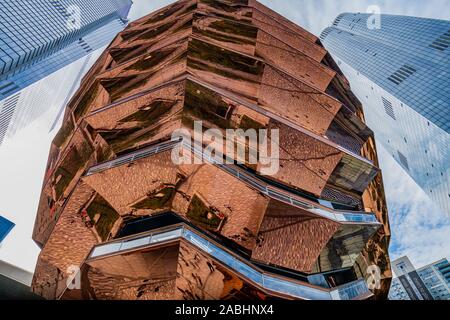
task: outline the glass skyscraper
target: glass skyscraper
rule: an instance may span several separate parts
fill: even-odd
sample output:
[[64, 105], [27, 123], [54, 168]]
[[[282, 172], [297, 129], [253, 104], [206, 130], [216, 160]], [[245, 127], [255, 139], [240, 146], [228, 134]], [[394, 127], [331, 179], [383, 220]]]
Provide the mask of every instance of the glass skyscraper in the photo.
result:
[[[450, 171], [449, 167], [450, 153], [450, 21], [391, 15], [374, 16], [360, 13], [344, 13], [337, 17], [332, 26], [322, 31], [321, 40], [324, 45], [336, 59], [340, 67], [350, 81], [354, 92], [363, 103], [367, 122], [374, 131], [377, 139], [444, 212], [450, 215]], [[376, 18], [380, 19], [379, 27], [371, 23]]]
[[96, 50], [105, 46], [122, 30], [127, 22], [127, 16], [132, 4], [131, 0], [24, 0], [18, 1], [6, 0], [0, 2], [0, 144], [6, 136], [10, 136], [16, 132], [18, 128], [31, 121], [46, 111], [46, 104], [38, 105], [38, 111], [33, 103], [21, 103], [21, 94], [24, 89], [75, 61], [89, 55]]
[[410, 261], [407, 257], [403, 257], [392, 262], [393, 269], [397, 277], [393, 279], [389, 296], [390, 300], [450, 300], [450, 264], [447, 259], [443, 259], [416, 270]]

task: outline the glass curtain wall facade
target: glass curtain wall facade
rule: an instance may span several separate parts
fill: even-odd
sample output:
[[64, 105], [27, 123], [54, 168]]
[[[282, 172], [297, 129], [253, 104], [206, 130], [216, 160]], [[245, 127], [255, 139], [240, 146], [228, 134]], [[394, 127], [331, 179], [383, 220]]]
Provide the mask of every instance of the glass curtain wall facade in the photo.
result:
[[0, 138], [5, 144], [8, 141], [15, 142], [11, 138], [38, 118], [42, 121], [45, 121], [44, 125], [51, 131], [60, 124], [60, 119], [65, 107], [86, 73], [105, 48], [103, 47], [72, 63], [60, 69], [40, 80], [23, 89], [19, 92], [1, 102], [0, 106], [6, 106], [3, 114], [5, 123], [7, 120], [13, 125], [0, 127]]
[[429, 289], [435, 300], [450, 300], [450, 262], [446, 259], [442, 259], [438, 261], [417, 270], [418, 274], [423, 280], [425, 284]]
[[341, 69], [351, 82], [352, 88], [363, 104], [367, 122], [374, 131], [377, 139], [444, 212], [450, 215], [450, 170], [449, 166], [450, 152], [450, 72], [450, 21], [401, 16], [380, 15], [380, 28], [375, 28], [370, 23], [372, 15], [345, 13], [338, 16], [331, 27], [324, 30], [321, 36], [322, 43], [336, 59]]
[[396, 277], [393, 279], [389, 295], [389, 299], [394, 300], [450, 300], [450, 264], [447, 259], [443, 259], [423, 267], [416, 270], [407, 257], [403, 257], [392, 262], [393, 269], [395, 273]]
[[[12, 120], [16, 118], [17, 102], [23, 89], [102, 47], [106, 46], [127, 23], [127, 16], [132, 3], [130, 0], [42, 0], [36, 1], [32, 0], [16, 1], [7, 0], [0, 3], [0, 119], [0, 144], [4, 137], [14, 134], [17, 129], [15, 124]], [[46, 110], [42, 110], [37, 114], [42, 114]], [[44, 105], [39, 107], [46, 109]]]

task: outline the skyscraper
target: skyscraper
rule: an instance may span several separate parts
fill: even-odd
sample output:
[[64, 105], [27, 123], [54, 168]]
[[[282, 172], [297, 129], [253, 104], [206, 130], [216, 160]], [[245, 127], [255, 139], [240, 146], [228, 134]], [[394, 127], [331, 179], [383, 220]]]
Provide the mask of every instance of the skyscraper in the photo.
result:
[[[236, 1], [184, 0], [173, 4], [130, 24], [112, 43], [88, 74], [66, 110], [63, 126], [53, 142], [32, 238], [42, 247], [33, 282], [33, 291], [49, 299], [268, 299], [276, 297], [294, 299], [349, 299], [386, 298], [391, 276], [388, 249], [390, 235], [381, 173], [377, 166], [377, 154], [371, 130], [364, 124], [362, 108], [331, 58], [315, 36], [253, 0]], [[237, 150], [244, 150], [248, 157], [240, 158], [232, 143], [231, 152], [209, 151], [208, 136], [216, 137], [240, 129], [249, 136], [234, 140]], [[278, 163], [277, 170], [267, 173], [267, 163], [260, 159]], [[190, 157], [181, 163], [176, 160], [180, 152]], [[255, 149], [258, 162], [252, 162], [250, 156]], [[260, 132], [255, 145], [251, 135]], [[183, 139], [172, 134], [183, 131]]]
[[[48, 104], [44, 103], [36, 107], [35, 99], [42, 99], [42, 93], [37, 89], [25, 89], [47, 76], [109, 44], [116, 34], [124, 28], [129, 10], [132, 4], [131, 0], [28, 0], [18, 1], [4, 0], [0, 4], [0, 145], [5, 136], [12, 136], [16, 131], [48, 110]], [[67, 76], [65, 80], [79, 82], [75, 73]], [[52, 99], [50, 92], [46, 98]]]
[[[450, 215], [450, 72], [450, 21], [437, 20], [413, 17], [389, 15], [374, 16], [359, 13], [355, 14], [345, 13], [338, 16], [331, 27], [324, 30], [321, 36], [321, 41], [337, 61], [339, 65], [352, 84], [352, 89], [362, 101], [368, 125], [374, 130], [377, 140], [389, 151], [392, 156], [443, 211]], [[379, 28], [373, 21], [379, 18]]]
[[389, 297], [392, 300], [450, 300], [450, 264], [447, 259], [443, 259], [416, 270], [410, 261], [407, 257], [403, 257], [392, 262], [392, 267], [397, 277], [393, 279]]
[[106, 47], [104, 46], [58, 70], [23, 89], [18, 93], [11, 96], [3, 101], [5, 108], [5, 113], [11, 117], [8, 127], [4, 126], [2, 131], [0, 128], [0, 138], [4, 136], [3, 142], [5, 143], [9, 138], [13, 138], [16, 134], [35, 120], [48, 113], [45, 124], [51, 132], [59, 123], [59, 121], [69, 100], [78, 87], [84, 75], [98, 58]]
[[15, 224], [7, 219], [1, 216], [0, 217], [0, 243], [2, 242], [11, 231], [14, 228]]

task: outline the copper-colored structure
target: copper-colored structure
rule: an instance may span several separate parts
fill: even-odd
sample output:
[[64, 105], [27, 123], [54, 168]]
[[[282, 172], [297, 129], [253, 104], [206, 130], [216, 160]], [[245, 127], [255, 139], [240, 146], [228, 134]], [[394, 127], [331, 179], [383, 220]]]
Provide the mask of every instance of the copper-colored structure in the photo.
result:
[[[315, 36], [253, 0], [186, 0], [177, 2], [130, 24], [111, 44], [85, 78], [66, 110], [64, 125], [53, 142], [34, 231], [34, 240], [42, 247], [33, 282], [33, 291], [49, 299], [348, 299], [385, 298], [390, 284], [391, 273], [387, 251], [390, 236], [386, 205], [373, 135], [365, 124], [360, 102], [351, 93], [348, 82]], [[279, 129], [280, 169], [274, 176], [262, 176], [261, 166], [248, 163], [222, 165], [211, 162], [175, 165], [170, 156], [181, 142], [171, 140], [172, 131], [182, 128], [192, 132], [195, 120], [202, 120], [204, 129]], [[368, 272], [373, 265], [379, 268], [379, 275]], [[77, 269], [74, 285], [67, 284]], [[381, 279], [372, 286], [370, 281], [375, 275]]]

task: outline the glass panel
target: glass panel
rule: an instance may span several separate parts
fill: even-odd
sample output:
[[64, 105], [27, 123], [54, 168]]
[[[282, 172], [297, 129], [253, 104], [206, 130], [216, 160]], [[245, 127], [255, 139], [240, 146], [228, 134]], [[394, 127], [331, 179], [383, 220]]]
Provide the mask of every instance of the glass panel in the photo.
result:
[[153, 235], [152, 234], [150, 243], [156, 243], [165, 241], [181, 237], [182, 235], [182, 228], [180, 228], [175, 230]]
[[116, 243], [107, 244], [105, 245], [99, 246], [95, 248], [91, 255], [91, 257], [97, 257], [103, 255], [110, 254], [116, 252], [120, 250], [121, 244], [120, 242], [116, 242]]
[[339, 288], [337, 290], [341, 300], [350, 300], [355, 298], [366, 293], [369, 293], [369, 291], [364, 280], [359, 280], [357, 281], [349, 284]]
[[234, 268], [235, 264], [234, 258], [232, 257], [225, 251], [210, 243], [209, 244], [209, 253], [215, 258], [225, 264], [231, 268]]
[[268, 190], [268, 192], [269, 196], [273, 197], [282, 201], [289, 202], [290, 202], [290, 197], [287, 196], [276, 191], [272, 190]]
[[257, 271], [241, 261], [237, 259], [235, 261], [235, 267], [236, 271], [240, 272], [242, 275], [255, 282], [261, 285], [263, 285], [263, 278], [262, 274]]
[[263, 184], [258, 183], [258, 181], [249, 177], [246, 175], [241, 174], [240, 176], [241, 180], [242, 180], [248, 183], [257, 189], [262, 190], [264, 193], [265, 191], [265, 186], [261, 185]]
[[184, 234], [184, 238], [204, 251], [208, 253], [212, 252], [211, 251], [209, 248], [209, 242], [194, 233], [190, 231], [185, 229]]
[[333, 208], [332, 203], [329, 201], [321, 199], [318, 199], [319, 203], [324, 206], [329, 208]]
[[271, 290], [287, 294], [296, 297], [304, 299], [317, 300], [329, 300], [332, 298], [328, 292], [312, 288], [306, 286], [288, 282], [271, 276], [264, 275], [264, 287]]
[[309, 203], [297, 200], [298, 199], [293, 199], [293, 203], [294, 205], [306, 208], [311, 208], [311, 205]]
[[119, 249], [123, 250], [126, 250], [143, 246], [148, 245], [150, 242], [150, 236], [147, 236], [147, 237], [131, 240], [123, 242], [121, 248]]
[[321, 215], [330, 219], [339, 221], [337, 215], [328, 211], [320, 209], [313, 209], [314, 212], [317, 212], [317, 214]]

